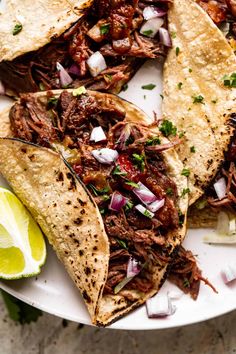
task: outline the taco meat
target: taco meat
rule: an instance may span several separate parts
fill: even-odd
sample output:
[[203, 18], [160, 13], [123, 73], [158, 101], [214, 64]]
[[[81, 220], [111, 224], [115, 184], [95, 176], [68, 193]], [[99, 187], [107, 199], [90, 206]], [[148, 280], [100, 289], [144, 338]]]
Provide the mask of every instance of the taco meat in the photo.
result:
[[[58, 38], [54, 38], [51, 42], [35, 52], [27, 53], [11, 61], [5, 61], [0, 64], [0, 78], [9, 88], [16, 92], [30, 92], [60, 88], [65, 86], [77, 87], [83, 85], [91, 89], [104, 91], [119, 92], [123, 86], [132, 76], [147, 58], [158, 58], [165, 55], [166, 50], [157, 34], [153, 37], [151, 29], [140, 33], [140, 29], [144, 23], [143, 9], [151, 5], [164, 15], [159, 20], [161, 25], [166, 27], [166, 16], [168, 8], [168, 1], [154, 1], [150, 2], [146, 0], [139, 1], [133, 0], [106, 0], [100, 1], [96, 0], [85, 16], [80, 19], [68, 30]], [[106, 67], [100, 72], [95, 75], [91, 75], [87, 61], [95, 51], [105, 59]], [[69, 81], [65, 84], [59, 74], [58, 63], [66, 70]]]
[[[114, 104], [111, 99], [97, 100], [95, 96], [85, 93], [78, 96], [74, 95], [75, 89], [72, 93], [64, 90], [57, 99], [51, 91], [44, 97], [40, 98], [33, 94], [23, 94], [19, 102], [14, 105], [10, 112], [11, 127], [14, 137], [19, 138], [48, 147], [53, 147], [62, 151], [75, 171], [92, 195], [101, 213], [110, 245], [110, 258], [107, 282], [105, 286], [105, 294], [114, 294], [121, 283], [127, 280], [127, 270], [131, 259], [136, 261], [139, 268], [138, 274], [125, 285], [125, 289], [135, 289], [143, 293], [148, 293], [155, 286], [149, 272], [150, 263], [156, 266], [162, 266], [167, 264], [171, 261], [170, 252], [171, 247], [169, 237], [170, 229], [174, 235], [182, 221], [182, 217], [177, 205], [178, 194], [175, 182], [168, 176], [168, 169], [163, 158], [163, 152], [158, 150], [162, 145], [162, 150], [169, 149], [171, 144], [163, 144], [160, 137], [154, 135], [149, 127], [141, 124], [129, 123], [124, 120], [126, 113], [122, 108]], [[99, 129], [103, 136], [95, 143], [96, 137], [92, 137], [94, 130]], [[155, 207], [155, 203], [161, 203], [159, 207]]]

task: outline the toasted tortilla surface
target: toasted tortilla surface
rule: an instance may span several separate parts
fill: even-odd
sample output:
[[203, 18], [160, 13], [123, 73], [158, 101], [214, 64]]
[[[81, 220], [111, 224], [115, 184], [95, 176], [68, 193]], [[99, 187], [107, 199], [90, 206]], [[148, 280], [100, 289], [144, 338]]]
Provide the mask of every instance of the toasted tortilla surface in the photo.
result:
[[[233, 129], [229, 126], [230, 115], [236, 112], [236, 89], [224, 86], [223, 75], [230, 75], [236, 71], [236, 59], [233, 51], [224, 36], [201, 7], [191, 0], [174, 0], [169, 12], [169, 29], [172, 36], [173, 46], [169, 53], [164, 66], [163, 114], [164, 118], [170, 120], [177, 126], [178, 130], [184, 133], [183, 143], [177, 148], [179, 155], [185, 166], [190, 171], [189, 186], [191, 192], [190, 199], [190, 205], [203, 194], [205, 188], [214, 177], [224, 159], [224, 153], [227, 149]], [[190, 148], [194, 147], [195, 152]]]
[[[91, 5], [92, 0], [38, 0], [34, 1], [30, 0], [7, 0], [0, 2], [0, 62], [4, 60], [12, 60], [21, 55], [38, 49], [49, 43], [53, 39], [59, 36], [81, 17], [85, 8]], [[14, 27], [19, 24], [22, 25], [22, 29], [18, 34], [13, 35]]]

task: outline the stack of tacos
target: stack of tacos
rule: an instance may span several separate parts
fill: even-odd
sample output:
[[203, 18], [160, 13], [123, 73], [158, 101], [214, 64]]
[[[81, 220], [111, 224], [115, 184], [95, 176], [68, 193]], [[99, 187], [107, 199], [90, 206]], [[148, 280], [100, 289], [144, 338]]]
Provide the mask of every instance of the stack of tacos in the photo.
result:
[[[94, 325], [107, 325], [138, 306], [157, 293], [168, 275], [173, 282], [196, 299], [202, 277], [192, 254], [181, 246], [186, 233], [186, 217], [188, 206], [194, 204], [189, 215], [190, 224], [205, 226], [217, 218], [217, 212], [202, 208], [201, 215], [196, 205], [203, 194], [212, 192], [212, 185], [225, 173], [228, 182], [227, 193], [222, 199], [232, 200], [236, 181], [232, 163], [225, 162], [225, 155], [234, 133], [232, 121], [235, 117], [236, 106], [235, 83], [236, 62], [234, 53], [227, 40], [208, 15], [196, 2], [188, 0], [175, 0], [170, 4], [162, 0], [152, 2], [150, 15], [150, 1], [83, 1], [60, 3], [55, 14], [53, 5], [45, 0], [40, 2], [52, 19], [50, 26], [42, 22], [42, 31], [34, 34], [35, 29], [28, 17], [26, 7], [22, 6], [20, 14], [8, 11], [14, 2], [9, 0], [3, 14], [0, 58], [0, 76], [9, 94], [21, 94], [16, 102], [0, 114], [0, 171], [10, 184], [16, 194], [26, 206], [40, 226], [83, 297]], [[152, 119], [132, 104], [104, 91], [118, 92], [146, 58], [157, 58], [165, 56], [171, 43], [168, 33], [172, 33], [172, 47], [168, 52], [164, 68], [163, 119]], [[99, 72], [94, 72], [88, 61], [93, 54], [98, 55]], [[152, 19], [158, 19], [153, 29], [142, 29]], [[18, 24], [18, 32], [8, 40], [10, 29]], [[162, 31], [153, 35], [149, 31], [155, 31], [157, 24]], [[182, 280], [188, 281], [188, 290]], [[169, 31], [167, 32], [167, 10]]]

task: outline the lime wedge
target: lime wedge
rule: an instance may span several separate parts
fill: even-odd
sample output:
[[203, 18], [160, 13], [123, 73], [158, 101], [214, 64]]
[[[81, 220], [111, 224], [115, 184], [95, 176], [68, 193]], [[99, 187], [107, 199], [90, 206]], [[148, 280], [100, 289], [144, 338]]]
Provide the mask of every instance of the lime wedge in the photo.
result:
[[18, 279], [22, 277], [29, 277], [38, 274], [40, 271], [40, 267], [45, 263], [46, 255], [46, 247], [42, 232], [37, 224], [24, 206], [14, 194], [5, 188], [0, 187], [0, 278], [9, 279]]

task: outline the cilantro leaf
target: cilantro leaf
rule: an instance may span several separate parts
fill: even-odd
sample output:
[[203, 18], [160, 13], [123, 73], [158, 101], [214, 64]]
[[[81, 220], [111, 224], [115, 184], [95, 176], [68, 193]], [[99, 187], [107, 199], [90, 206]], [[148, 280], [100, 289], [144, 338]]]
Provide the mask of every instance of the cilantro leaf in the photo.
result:
[[190, 193], [190, 189], [188, 188], [184, 188], [182, 191], [181, 197], [184, 197], [185, 195]]
[[120, 165], [117, 165], [114, 169], [112, 173], [114, 175], [124, 176], [127, 175], [127, 172], [123, 171], [121, 171]]
[[145, 165], [145, 156], [144, 154], [140, 155], [136, 153], [134, 153], [133, 155], [132, 153], [133, 162], [134, 160], [134, 165], [140, 169], [142, 173], [144, 171]]
[[230, 75], [225, 75], [223, 78], [223, 80], [224, 86], [232, 88], [236, 88], [236, 72], [234, 73], [233, 73], [229, 76]]
[[146, 146], [160, 145], [161, 143], [161, 141], [159, 137], [151, 137], [153, 138], [149, 138], [145, 143]]
[[176, 51], [174, 52], [176, 52], [176, 56], [178, 56], [180, 52], [180, 48], [178, 47], [176, 47]]
[[14, 28], [12, 33], [13, 35], [14, 36], [21, 32], [23, 28], [22, 24], [18, 23], [17, 23]]
[[108, 186], [102, 189], [100, 189], [96, 188], [93, 184], [88, 184], [88, 186], [93, 192], [95, 196], [96, 196], [100, 195], [105, 194], [110, 191], [110, 188]]
[[190, 170], [188, 168], [184, 168], [181, 173], [181, 175], [188, 177], [189, 177], [190, 173]]
[[144, 85], [141, 87], [142, 89], [147, 90], [152, 90], [157, 86], [151, 83], [150, 84]]
[[116, 239], [117, 243], [124, 249], [128, 250], [128, 247], [125, 241], [118, 239]]
[[195, 103], [199, 103], [204, 104], [204, 97], [201, 95], [197, 95], [199, 96], [192, 96], [193, 100], [194, 105]]
[[148, 36], [152, 35], [153, 33], [153, 31], [151, 30], [146, 30], [142, 32], [143, 35]]
[[104, 24], [103, 23], [100, 27], [100, 34], [103, 35], [107, 34], [108, 33], [110, 28], [110, 24], [108, 23]]
[[159, 129], [163, 134], [165, 137], [171, 136], [169, 135], [173, 135], [175, 136], [177, 132], [177, 128], [174, 126], [172, 122], [167, 120], [163, 120], [163, 121], [160, 127], [159, 128]]
[[191, 146], [190, 148], [190, 152], [193, 153], [197, 152], [196, 151], [195, 146]]
[[135, 188], [139, 188], [139, 185], [136, 183], [131, 181], [127, 181], [124, 183]]

